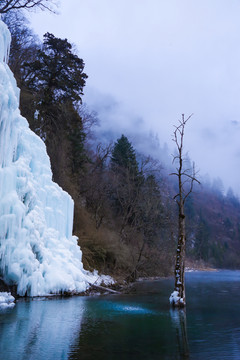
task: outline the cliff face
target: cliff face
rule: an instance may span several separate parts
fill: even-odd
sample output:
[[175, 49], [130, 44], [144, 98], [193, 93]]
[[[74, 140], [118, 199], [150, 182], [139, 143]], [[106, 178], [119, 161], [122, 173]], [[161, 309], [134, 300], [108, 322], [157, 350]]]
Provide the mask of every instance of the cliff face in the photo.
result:
[[93, 275], [85, 271], [82, 264], [82, 254], [77, 242], [77, 238], [72, 236], [73, 214], [73, 199], [52, 180], [52, 175], [49, 158], [43, 141], [29, 129], [28, 122], [20, 115], [19, 106], [19, 90], [16, 85], [16, 81], [7, 65], [7, 60], [10, 41], [10, 34], [5, 24], [0, 21], [0, 163], [0, 277], [7, 285], [17, 285], [17, 294], [34, 296], [67, 291], [79, 292], [85, 291], [89, 283], [96, 280], [97, 274]]

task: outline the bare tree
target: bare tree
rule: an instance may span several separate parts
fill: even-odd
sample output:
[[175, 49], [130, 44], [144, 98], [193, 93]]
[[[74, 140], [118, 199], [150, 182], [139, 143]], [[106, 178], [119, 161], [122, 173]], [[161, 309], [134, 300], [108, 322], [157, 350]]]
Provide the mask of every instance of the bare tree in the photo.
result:
[[94, 156], [92, 156], [92, 161], [88, 165], [88, 176], [80, 180], [85, 184], [83, 186], [81, 183], [82, 188], [82, 192], [86, 197], [86, 201], [87, 207], [91, 209], [93, 213], [93, 218], [95, 222], [96, 229], [99, 229], [104, 219], [109, 212], [109, 203], [108, 199], [109, 187], [109, 182], [107, 179], [107, 171], [106, 162], [112, 150], [112, 143], [104, 147], [100, 142], [97, 146]]
[[[79, 101], [79, 103], [75, 105], [76, 109], [82, 120], [83, 129], [86, 135], [89, 139], [92, 139], [93, 137], [93, 128], [99, 125], [99, 121], [97, 112], [93, 111], [90, 111], [87, 106], [86, 103], [80, 103]], [[100, 146], [97, 150], [97, 154], [101, 148], [101, 152], [104, 149], [101, 144], [97, 145]]]
[[54, 1], [52, 0], [0, 0], [0, 14], [6, 13], [12, 10], [27, 9], [31, 9], [35, 7], [36, 7], [42, 10], [48, 10], [53, 11], [53, 7]]
[[[24, 63], [36, 60], [37, 52], [40, 48], [40, 41], [37, 36], [29, 27], [29, 21], [24, 15], [22, 11], [10, 11], [1, 15], [1, 19], [7, 26], [10, 31], [11, 35], [11, 42], [9, 59], [8, 64], [13, 72], [16, 79], [19, 87], [21, 88], [24, 83], [24, 79], [26, 75], [24, 71]], [[32, 90], [31, 93], [32, 96]]]
[[190, 115], [186, 120], [183, 113], [182, 117], [179, 121], [179, 125], [175, 126], [175, 130], [173, 134], [173, 140], [177, 147], [177, 155], [173, 159], [173, 163], [177, 161], [178, 165], [175, 172], [171, 174], [177, 176], [178, 182], [178, 192], [174, 198], [177, 203], [178, 207], [178, 241], [176, 257], [175, 270], [175, 285], [174, 290], [170, 297], [170, 302], [173, 307], [183, 307], [186, 305], [185, 290], [185, 259], [186, 239], [185, 218], [184, 207], [186, 200], [193, 190], [193, 186], [194, 182], [200, 183], [199, 182], [196, 177], [195, 168], [194, 163], [192, 169], [185, 169], [184, 164], [183, 144], [185, 127], [186, 124], [192, 115]]

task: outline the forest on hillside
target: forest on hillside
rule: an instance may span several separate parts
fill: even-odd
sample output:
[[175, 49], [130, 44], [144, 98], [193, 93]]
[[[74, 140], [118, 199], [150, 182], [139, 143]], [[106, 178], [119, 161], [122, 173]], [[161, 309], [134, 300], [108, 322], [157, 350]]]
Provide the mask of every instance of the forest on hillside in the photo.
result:
[[[174, 196], [177, 192], [177, 179], [170, 175], [172, 165], [163, 164], [148, 154], [140, 154], [128, 138], [128, 134], [119, 134], [118, 138], [114, 138], [107, 144], [103, 144], [94, 131], [97, 121], [97, 114], [88, 110], [83, 95], [88, 76], [84, 71], [84, 60], [80, 58], [73, 45], [66, 39], [61, 39], [47, 32], [41, 42], [33, 32], [21, 11], [9, 11], [3, 18], [10, 30], [12, 38], [9, 60], [9, 66], [13, 72], [20, 90], [20, 106], [22, 115], [28, 120], [30, 127], [45, 143], [51, 164], [54, 180], [71, 195], [75, 203], [74, 234], [78, 236], [83, 255], [84, 267], [91, 270], [95, 268], [106, 274], [110, 274], [120, 279], [134, 280], [138, 277], [167, 275], [172, 273], [176, 247], [178, 224], [178, 214]], [[190, 264], [202, 264], [222, 268], [240, 268], [240, 201], [230, 188], [225, 195], [220, 183], [203, 183], [196, 186], [187, 200], [185, 209], [187, 230], [187, 257]], [[185, 168], [191, 167], [191, 160], [186, 157]]]

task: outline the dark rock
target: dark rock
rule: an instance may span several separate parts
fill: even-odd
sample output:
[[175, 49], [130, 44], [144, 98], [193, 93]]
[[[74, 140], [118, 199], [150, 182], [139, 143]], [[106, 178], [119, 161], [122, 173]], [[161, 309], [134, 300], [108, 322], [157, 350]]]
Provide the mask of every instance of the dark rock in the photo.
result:
[[16, 298], [18, 297], [17, 292], [17, 286], [15, 285], [9, 285], [5, 283], [1, 278], [0, 281], [0, 292], [9, 292]]

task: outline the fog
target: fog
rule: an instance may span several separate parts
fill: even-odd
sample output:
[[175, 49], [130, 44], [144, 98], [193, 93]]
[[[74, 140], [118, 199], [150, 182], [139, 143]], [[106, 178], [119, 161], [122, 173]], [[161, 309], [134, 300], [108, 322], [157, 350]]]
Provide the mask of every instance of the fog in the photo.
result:
[[[68, 0], [62, 1], [57, 15], [41, 12], [29, 14], [33, 29], [41, 36], [48, 31], [58, 37], [66, 38], [77, 46], [79, 56], [85, 61], [85, 71], [89, 76], [85, 90], [84, 102], [97, 111], [100, 120], [102, 133], [118, 136], [122, 133], [129, 134], [133, 142], [143, 138], [158, 139], [162, 148], [166, 142], [171, 151], [173, 146], [172, 137], [173, 127], [184, 112], [186, 116], [194, 114], [186, 127], [185, 147], [202, 175], [209, 173], [212, 178], [221, 177], [227, 190], [230, 185], [239, 195], [240, 161], [240, 28], [240, 0], [129, 0]], [[148, 145], [146, 141], [142, 141], [142, 151], [148, 151]]]

